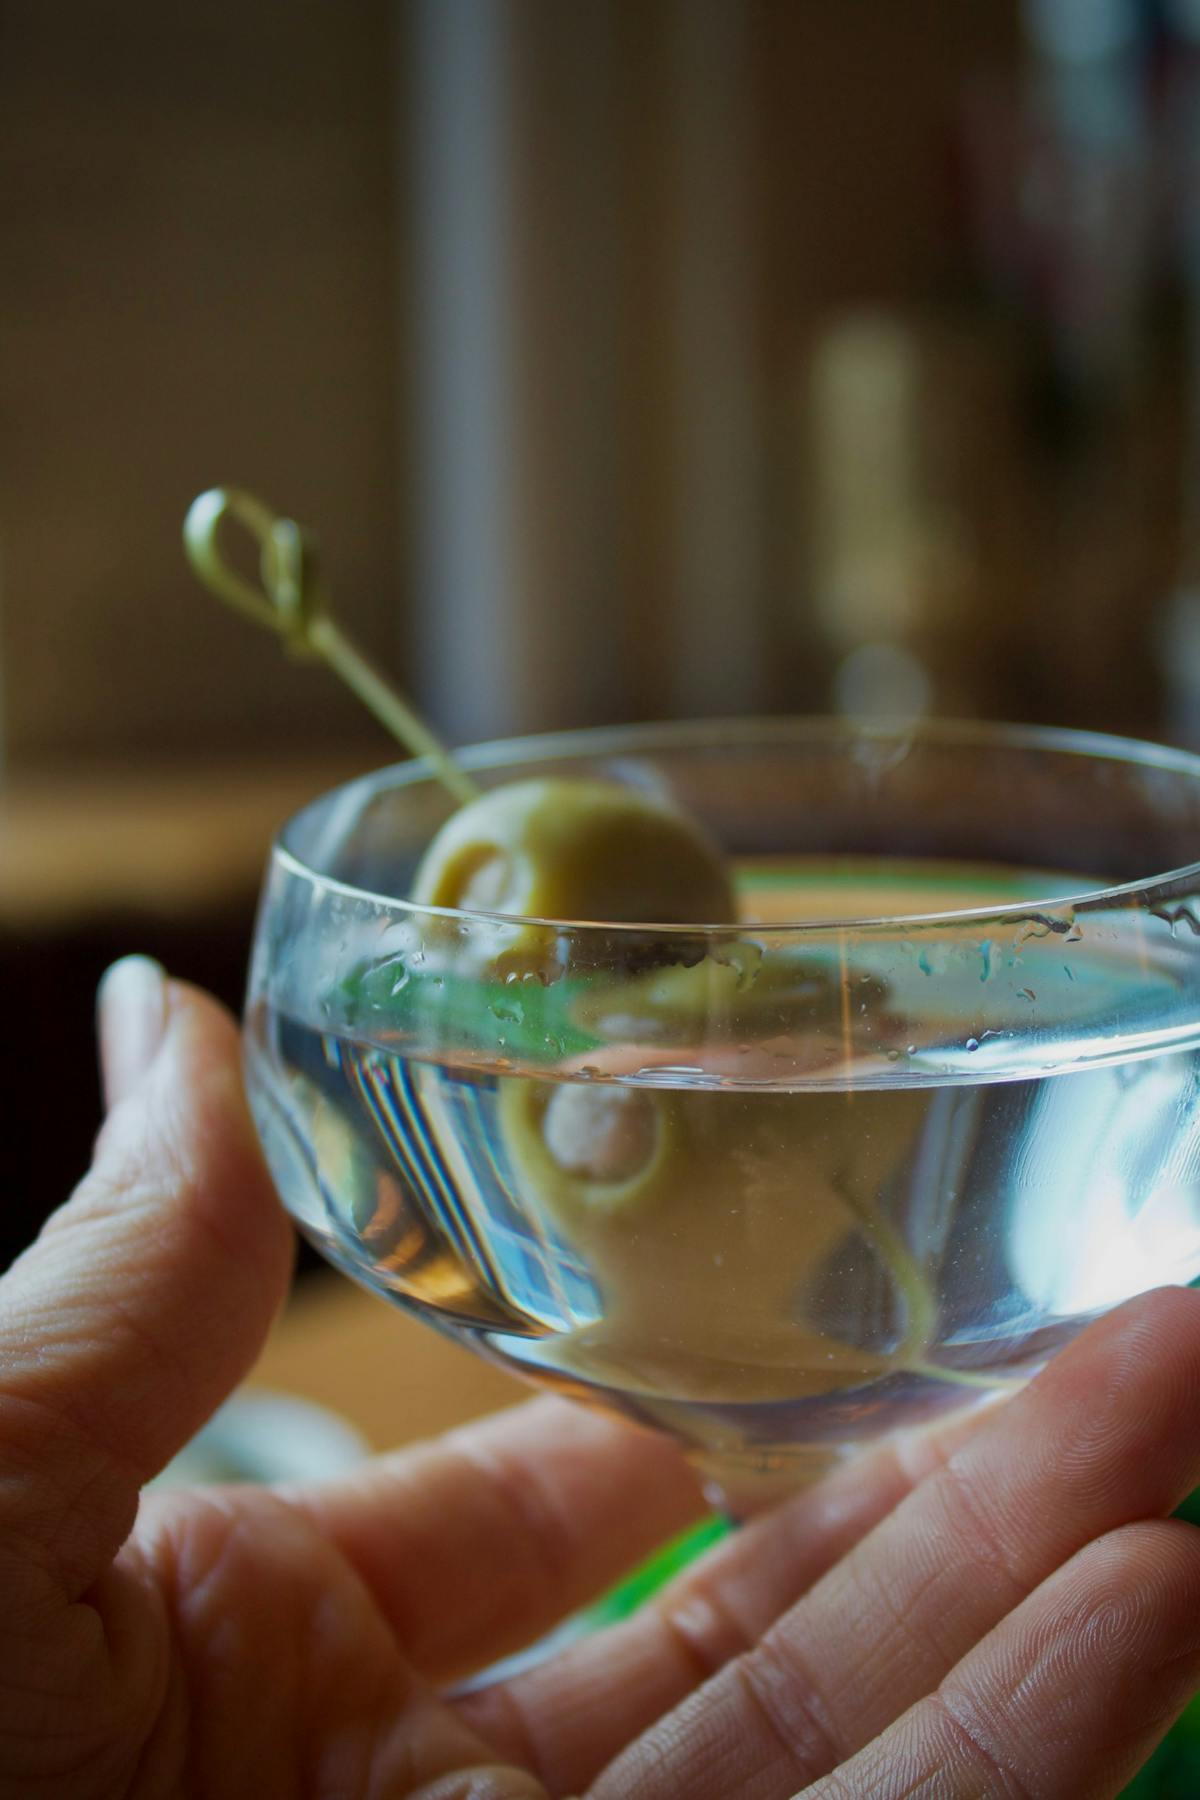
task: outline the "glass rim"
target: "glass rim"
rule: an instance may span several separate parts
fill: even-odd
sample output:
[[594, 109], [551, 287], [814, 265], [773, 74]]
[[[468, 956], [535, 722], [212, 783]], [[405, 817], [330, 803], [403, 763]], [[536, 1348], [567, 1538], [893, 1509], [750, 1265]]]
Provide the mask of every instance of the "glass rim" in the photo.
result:
[[[567, 761], [634, 749], [721, 749], [721, 745], [871, 743], [909, 746], [920, 742], [975, 748], [991, 746], [1113, 762], [1183, 775], [1200, 784], [1200, 753], [1137, 738], [1091, 730], [992, 721], [927, 718], [915, 722], [879, 720], [860, 722], [829, 715], [766, 715], [587, 727], [489, 740], [455, 749], [454, 760], [467, 771], [491, 771], [526, 762]], [[338, 796], [343, 802], [382, 787], [404, 789], [439, 780], [428, 758], [411, 758], [380, 766], [319, 794], [287, 818], [274, 835], [270, 858], [297, 877], [326, 891], [410, 916], [492, 926], [528, 927], [569, 933], [724, 939], [750, 931], [776, 939], [842, 931], [919, 930], [996, 919], [1018, 922], [1034, 912], [1052, 914], [1092, 909], [1181, 884], [1200, 884], [1200, 859], [1127, 881], [979, 906], [897, 914], [827, 916], [758, 924], [727, 920], [701, 923], [611, 921], [587, 918], [569, 919], [432, 905], [348, 882], [313, 867], [287, 841], [313, 810]]]

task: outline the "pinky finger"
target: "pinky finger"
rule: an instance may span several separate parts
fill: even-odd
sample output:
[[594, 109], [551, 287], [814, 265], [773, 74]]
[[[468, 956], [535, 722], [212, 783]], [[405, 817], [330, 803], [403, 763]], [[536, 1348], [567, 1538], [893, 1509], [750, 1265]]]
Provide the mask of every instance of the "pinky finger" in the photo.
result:
[[964, 1657], [933, 1694], [917, 1704], [837, 1771], [803, 1791], [806, 1800], [950, 1800], [985, 1794], [992, 1800], [1111, 1800], [1146, 1760], [1200, 1684], [1200, 1531], [1177, 1522], [1155, 1521], [1126, 1526], [1087, 1546]]

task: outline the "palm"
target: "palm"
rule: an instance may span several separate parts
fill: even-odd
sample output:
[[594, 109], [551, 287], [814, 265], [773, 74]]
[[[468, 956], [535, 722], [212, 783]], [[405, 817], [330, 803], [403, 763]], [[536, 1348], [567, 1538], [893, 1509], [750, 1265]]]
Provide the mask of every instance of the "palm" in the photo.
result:
[[[133, 1627], [154, 1649], [114, 1691], [108, 1727], [113, 1744], [143, 1737], [155, 1775], [149, 1793], [193, 1792], [220, 1800], [244, 1794], [309, 1796], [407, 1794], [432, 1776], [484, 1758], [449, 1712], [438, 1705], [407, 1663], [382, 1607], [345, 1558], [301, 1512], [268, 1494], [231, 1493], [174, 1498], [157, 1507], [124, 1556], [119, 1576], [133, 1583]], [[98, 1783], [79, 1790], [89, 1798], [112, 1790]]]
[[[175, 1498], [159, 1508], [87, 1598], [107, 1631], [80, 1633], [82, 1606], [65, 1609], [43, 1626], [36, 1642], [5, 1645], [4, 1665], [15, 1672], [14, 1701], [24, 1704], [26, 1672], [34, 1689], [49, 1696], [39, 1742], [0, 1787], [6, 1800], [44, 1790], [85, 1800], [100, 1796], [196, 1793], [217, 1799], [246, 1793], [367, 1794], [366, 1768], [390, 1769], [404, 1752], [396, 1731], [397, 1698], [413, 1685], [381, 1615], [346, 1562], [299, 1515], [265, 1495]], [[54, 1681], [66, 1664], [70, 1679]]]

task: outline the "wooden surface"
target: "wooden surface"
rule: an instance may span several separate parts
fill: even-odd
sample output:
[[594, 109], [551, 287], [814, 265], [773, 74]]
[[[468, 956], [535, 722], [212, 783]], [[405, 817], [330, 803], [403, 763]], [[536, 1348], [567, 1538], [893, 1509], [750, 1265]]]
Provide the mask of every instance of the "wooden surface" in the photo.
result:
[[256, 892], [275, 831], [293, 812], [331, 786], [400, 755], [382, 734], [367, 748], [288, 757], [212, 758], [200, 765], [78, 769], [58, 777], [14, 776], [0, 789], [0, 929], [67, 930], [105, 916], [157, 914], [194, 917]]
[[251, 1385], [296, 1395], [338, 1412], [378, 1451], [429, 1436], [526, 1397], [531, 1391], [476, 1355], [340, 1277], [317, 1277], [301, 1289], [281, 1318], [251, 1379]]

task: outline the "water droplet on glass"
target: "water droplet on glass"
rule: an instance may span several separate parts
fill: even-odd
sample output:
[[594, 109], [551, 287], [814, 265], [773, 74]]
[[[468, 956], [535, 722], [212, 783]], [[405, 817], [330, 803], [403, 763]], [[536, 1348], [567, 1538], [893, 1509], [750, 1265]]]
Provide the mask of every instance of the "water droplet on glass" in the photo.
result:
[[979, 1040], [974, 1037], [970, 1037], [966, 1041], [965, 1046], [966, 1052], [973, 1052], [979, 1049]]

